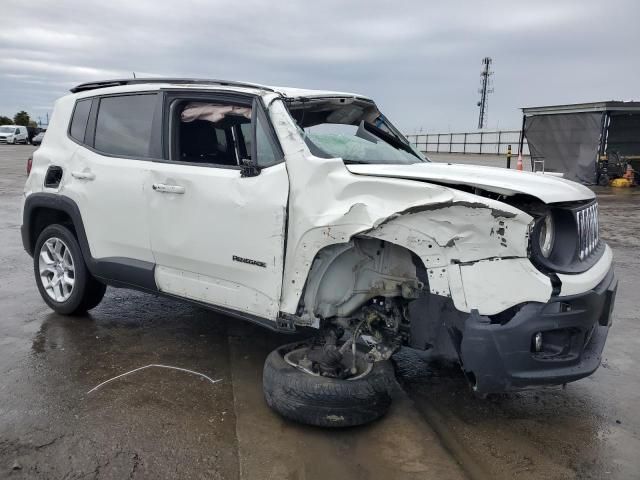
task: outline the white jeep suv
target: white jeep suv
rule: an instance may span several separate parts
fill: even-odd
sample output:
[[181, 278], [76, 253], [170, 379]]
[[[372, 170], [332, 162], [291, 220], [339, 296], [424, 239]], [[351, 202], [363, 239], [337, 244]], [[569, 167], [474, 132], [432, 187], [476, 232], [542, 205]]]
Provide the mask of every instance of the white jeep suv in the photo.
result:
[[432, 163], [410, 145], [370, 98], [357, 94], [270, 87], [236, 82], [178, 79], [133, 79], [82, 84], [57, 101], [44, 143], [35, 153], [24, 193], [22, 235], [25, 249], [33, 257], [36, 283], [44, 301], [56, 312], [68, 315], [87, 311], [100, 303], [107, 284], [181, 299], [282, 332], [314, 333], [311, 340], [289, 343], [266, 358], [263, 383], [267, 404], [286, 417], [315, 425], [342, 426], [364, 423], [382, 415], [389, 406], [393, 369], [389, 358], [403, 345], [457, 361], [478, 395], [577, 380], [596, 370], [608, 332], [616, 287], [610, 248], [598, 237], [598, 210], [594, 193], [584, 186], [555, 177], [496, 168]]

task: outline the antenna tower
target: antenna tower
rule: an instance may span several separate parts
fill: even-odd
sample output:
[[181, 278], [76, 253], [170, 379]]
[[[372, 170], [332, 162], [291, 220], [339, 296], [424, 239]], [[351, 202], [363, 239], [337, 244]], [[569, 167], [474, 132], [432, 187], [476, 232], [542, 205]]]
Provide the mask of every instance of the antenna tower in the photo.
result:
[[482, 70], [480, 74], [481, 80], [480, 88], [477, 90], [481, 95], [480, 99], [477, 104], [479, 108], [478, 129], [486, 128], [488, 113], [488, 94], [494, 93], [492, 77], [494, 73], [491, 69], [492, 60], [489, 56], [482, 59]]

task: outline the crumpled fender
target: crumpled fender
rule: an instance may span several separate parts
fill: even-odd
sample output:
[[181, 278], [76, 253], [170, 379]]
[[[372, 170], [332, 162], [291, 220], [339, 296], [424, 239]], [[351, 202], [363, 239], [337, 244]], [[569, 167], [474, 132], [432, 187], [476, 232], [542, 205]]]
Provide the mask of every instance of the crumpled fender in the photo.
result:
[[420, 257], [428, 271], [431, 293], [453, 297], [456, 307], [476, 308], [484, 315], [499, 306], [512, 303], [508, 299], [488, 308], [480, 308], [467, 300], [465, 282], [468, 275], [464, 268], [477, 262], [513, 259], [530, 264], [527, 258], [528, 233], [531, 216], [507, 204], [439, 185], [403, 179], [359, 175], [349, 172], [341, 159], [317, 158], [309, 152], [282, 101], [273, 98], [269, 111], [285, 155], [290, 181], [288, 230], [280, 311], [295, 315], [313, 261], [319, 251], [330, 245], [349, 242], [354, 236], [377, 238], [405, 247]]
[[365, 234], [369, 237], [377, 238], [405, 247], [419, 256], [427, 270], [430, 292], [436, 295], [451, 297], [458, 311], [467, 312], [476, 309], [483, 315], [492, 315], [525, 301], [538, 301], [545, 302], [551, 297], [552, 289], [550, 280], [533, 266], [527, 257], [530, 216], [522, 212], [514, 214], [512, 210], [503, 210], [504, 205], [490, 200], [483, 204], [462, 202], [426, 207], [417, 212], [400, 215]]

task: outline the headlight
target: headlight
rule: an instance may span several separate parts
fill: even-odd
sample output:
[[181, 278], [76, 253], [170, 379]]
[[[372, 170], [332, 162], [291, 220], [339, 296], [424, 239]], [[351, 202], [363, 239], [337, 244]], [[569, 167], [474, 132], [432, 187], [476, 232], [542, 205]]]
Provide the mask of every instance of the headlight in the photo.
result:
[[550, 255], [554, 244], [555, 236], [555, 228], [553, 218], [549, 213], [541, 223], [539, 231], [539, 240], [538, 238], [541, 253], [547, 259]]

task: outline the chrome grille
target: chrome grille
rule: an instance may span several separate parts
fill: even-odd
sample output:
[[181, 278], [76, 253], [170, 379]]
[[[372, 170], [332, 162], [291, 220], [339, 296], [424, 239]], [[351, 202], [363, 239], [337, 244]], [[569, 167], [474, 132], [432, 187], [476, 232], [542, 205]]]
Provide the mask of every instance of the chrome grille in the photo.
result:
[[598, 205], [594, 201], [594, 203], [576, 212], [576, 219], [578, 228], [579, 244], [578, 256], [581, 261], [590, 255], [599, 243]]

